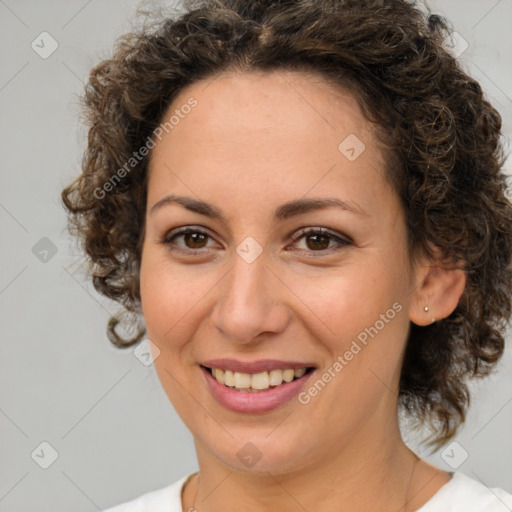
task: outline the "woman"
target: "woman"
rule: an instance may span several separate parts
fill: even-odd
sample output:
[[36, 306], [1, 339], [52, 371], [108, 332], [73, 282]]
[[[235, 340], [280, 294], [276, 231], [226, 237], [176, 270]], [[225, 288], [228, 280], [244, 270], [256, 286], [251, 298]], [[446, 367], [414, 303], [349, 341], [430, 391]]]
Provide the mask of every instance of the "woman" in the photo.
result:
[[440, 17], [425, 14], [404, 0], [223, 1], [198, 3], [180, 18], [122, 38], [113, 56], [93, 69], [85, 93], [90, 132], [81, 176], [63, 191], [63, 200], [90, 259], [95, 288], [144, 318], [145, 329], [128, 341], [118, 336], [115, 318], [109, 324], [109, 338], [118, 346], [132, 346], [147, 333], [159, 378], [174, 407], [194, 436], [200, 472], [109, 511], [221, 511], [229, 504], [247, 511], [504, 511], [512, 506], [512, 496], [501, 489], [490, 489], [460, 473], [447, 473], [418, 458], [401, 439], [397, 415], [399, 406], [434, 433], [428, 444], [438, 449], [456, 434], [470, 403], [466, 380], [490, 373], [504, 350], [503, 329], [511, 314], [512, 207], [507, 198], [500, 135], [500, 116], [442, 45], [448, 30]]

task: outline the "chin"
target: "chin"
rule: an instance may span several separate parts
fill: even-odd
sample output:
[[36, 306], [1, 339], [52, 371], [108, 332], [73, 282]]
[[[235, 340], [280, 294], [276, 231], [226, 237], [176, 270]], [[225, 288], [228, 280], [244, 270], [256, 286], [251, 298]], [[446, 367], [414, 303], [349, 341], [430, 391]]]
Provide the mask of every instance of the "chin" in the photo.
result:
[[238, 433], [221, 445], [219, 445], [219, 439], [209, 439], [207, 433], [203, 443], [209, 452], [223, 465], [234, 471], [254, 475], [259, 475], [267, 477], [269, 473], [273, 475], [284, 474], [296, 471], [315, 462], [309, 459], [308, 454], [318, 452], [318, 448], [308, 446], [304, 441], [305, 435], [291, 435], [286, 430], [278, 431], [285, 426], [274, 426], [275, 432], [270, 429], [251, 429], [250, 433]]

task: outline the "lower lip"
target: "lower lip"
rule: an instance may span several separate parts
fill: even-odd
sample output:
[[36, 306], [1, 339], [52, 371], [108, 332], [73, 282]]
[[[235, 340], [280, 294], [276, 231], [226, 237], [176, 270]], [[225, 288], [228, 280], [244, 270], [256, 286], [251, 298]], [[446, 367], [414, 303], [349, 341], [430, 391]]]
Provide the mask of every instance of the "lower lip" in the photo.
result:
[[215, 399], [226, 408], [234, 412], [251, 413], [261, 413], [273, 410], [292, 400], [309, 379], [309, 378], [315, 371], [310, 371], [303, 376], [288, 383], [284, 383], [274, 388], [270, 388], [266, 391], [252, 392], [235, 391], [220, 383], [203, 366], [201, 368], [208, 386]]

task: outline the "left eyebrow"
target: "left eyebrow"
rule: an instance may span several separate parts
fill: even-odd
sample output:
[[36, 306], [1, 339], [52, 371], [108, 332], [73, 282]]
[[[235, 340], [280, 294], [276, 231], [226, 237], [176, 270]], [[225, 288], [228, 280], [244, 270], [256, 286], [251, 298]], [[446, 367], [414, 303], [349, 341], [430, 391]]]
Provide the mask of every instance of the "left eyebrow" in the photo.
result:
[[314, 210], [318, 210], [331, 207], [335, 207], [361, 215], [367, 216], [368, 214], [357, 204], [351, 201], [350, 203], [336, 198], [310, 198], [308, 199], [302, 199], [291, 201], [280, 206], [276, 210], [274, 214], [276, 219], [283, 220], [298, 215], [304, 214]]

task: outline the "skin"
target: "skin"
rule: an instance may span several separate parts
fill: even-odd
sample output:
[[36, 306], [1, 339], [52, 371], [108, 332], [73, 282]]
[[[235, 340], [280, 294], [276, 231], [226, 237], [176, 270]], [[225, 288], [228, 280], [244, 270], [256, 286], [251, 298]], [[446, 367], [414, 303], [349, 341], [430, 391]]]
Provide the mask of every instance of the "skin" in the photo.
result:
[[[184, 511], [194, 506], [199, 512], [224, 511], [226, 503], [244, 503], [244, 511], [297, 511], [416, 510], [450, 479], [449, 475], [418, 459], [401, 440], [397, 419], [397, 391], [403, 354], [411, 321], [423, 326], [452, 313], [464, 288], [464, 274], [456, 270], [444, 270], [421, 258], [412, 263], [407, 250], [405, 218], [398, 196], [386, 178], [383, 154], [374, 136], [374, 127], [366, 120], [352, 94], [324, 83], [323, 78], [291, 72], [229, 73], [188, 86], [173, 102], [169, 114], [194, 97], [199, 104], [157, 143], [150, 160], [145, 235], [140, 273], [142, 306], [149, 337], [161, 352], [154, 363], [165, 392], [194, 437], [200, 473], [189, 480], [182, 497]], [[270, 412], [246, 415], [225, 409], [210, 394], [198, 364], [211, 358], [231, 358], [247, 361], [274, 359], [313, 362], [318, 377], [346, 352], [363, 329], [373, 326], [397, 302], [402, 309], [306, 406], [295, 399]], [[273, 210], [290, 200], [333, 197], [346, 202], [352, 210], [327, 207], [276, 221]], [[153, 206], [170, 193], [206, 201], [221, 211], [224, 220], [214, 219], [172, 202], [152, 211]], [[365, 144], [365, 150], [352, 162], [338, 150], [339, 143], [353, 133]], [[247, 236], [253, 237], [263, 250], [257, 259], [249, 264], [235, 250]], [[183, 235], [169, 242], [169, 234], [184, 226], [199, 226], [210, 235], [198, 243]], [[261, 452], [261, 460], [248, 469], [236, 455], [250, 441]], [[302, 236], [299, 229], [323, 227], [350, 244], [320, 237], [320, 250], [313, 237]]]

